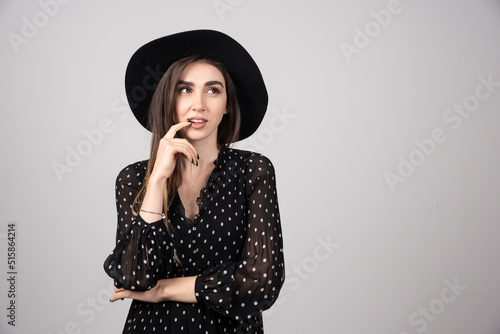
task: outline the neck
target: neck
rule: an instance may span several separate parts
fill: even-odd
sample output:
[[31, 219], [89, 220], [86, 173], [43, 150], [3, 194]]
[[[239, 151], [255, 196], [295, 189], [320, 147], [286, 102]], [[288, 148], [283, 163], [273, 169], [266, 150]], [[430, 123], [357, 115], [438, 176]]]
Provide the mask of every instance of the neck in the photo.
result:
[[219, 152], [219, 150], [216, 142], [211, 143], [203, 142], [192, 142], [193, 145], [200, 158], [199, 160], [199, 164], [204, 165], [213, 164], [214, 160], [216, 160]]
[[203, 141], [190, 141], [199, 156], [198, 166], [192, 169], [192, 163], [186, 159], [181, 159], [181, 171], [189, 171], [190, 174], [197, 171], [199, 172], [204, 170], [207, 168], [211, 170], [213, 166], [213, 162], [217, 159], [219, 151], [216, 140], [205, 140]]

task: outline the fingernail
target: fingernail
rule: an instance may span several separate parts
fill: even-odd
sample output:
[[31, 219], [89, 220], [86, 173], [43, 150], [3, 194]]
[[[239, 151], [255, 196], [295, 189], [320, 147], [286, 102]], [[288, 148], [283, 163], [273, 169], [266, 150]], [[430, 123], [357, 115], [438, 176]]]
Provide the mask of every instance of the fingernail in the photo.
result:
[[198, 166], [198, 159], [196, 162], [196, 166]]
[[198, 161], [200, 158], [198, 153], [197, 156]]
[[192, 163], [195, 164], [194, 159], [192, 159]]

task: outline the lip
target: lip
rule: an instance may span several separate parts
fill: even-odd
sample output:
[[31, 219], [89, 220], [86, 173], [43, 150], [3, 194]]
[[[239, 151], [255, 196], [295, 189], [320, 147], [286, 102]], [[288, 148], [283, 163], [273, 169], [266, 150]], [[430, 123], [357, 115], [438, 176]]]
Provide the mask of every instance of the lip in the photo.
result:
[[200, 129], [204, 127], [207, 123], [208, 121], [205, 119], [201, 117], [192, 117], [194, 118], [189, 118], [188, 121], [189, 122], [191, 123], [191, 127], [196, 129]]

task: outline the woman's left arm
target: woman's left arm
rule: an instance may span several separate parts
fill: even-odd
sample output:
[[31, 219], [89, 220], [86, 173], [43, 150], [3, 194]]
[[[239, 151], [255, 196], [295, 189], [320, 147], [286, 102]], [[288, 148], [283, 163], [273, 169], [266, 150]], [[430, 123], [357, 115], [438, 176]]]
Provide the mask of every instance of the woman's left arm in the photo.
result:
[[235, 262], [228, 262], [210, 268], [197, 277], [195, 284], [195, 291], [198, 302], [203, 303], [209, 308], [225, 316], [238, 320], [245, 321], [259, 315], [264, 310], [268, 309], [276, 300], [285, 279], [283, 244], [274, 168], [270, 160], [259, 154], [253, 153], [247, 160], [243, 170], [245, 183], [246, 211], [247, 226], [244, 245], [240, 260]]

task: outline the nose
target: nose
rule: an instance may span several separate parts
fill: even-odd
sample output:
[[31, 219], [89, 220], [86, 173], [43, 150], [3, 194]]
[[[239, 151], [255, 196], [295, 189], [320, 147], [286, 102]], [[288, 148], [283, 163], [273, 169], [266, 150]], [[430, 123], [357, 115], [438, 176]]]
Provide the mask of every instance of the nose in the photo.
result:
[[204, 111], [205, 109], [205, 104], [204, 97], [202, 93], [195, 93], [194, 95], [193, 93], [192, 110], [197, 111]]

